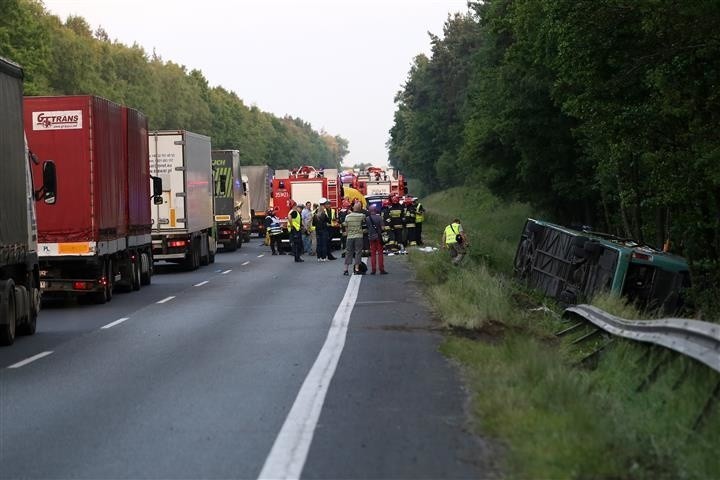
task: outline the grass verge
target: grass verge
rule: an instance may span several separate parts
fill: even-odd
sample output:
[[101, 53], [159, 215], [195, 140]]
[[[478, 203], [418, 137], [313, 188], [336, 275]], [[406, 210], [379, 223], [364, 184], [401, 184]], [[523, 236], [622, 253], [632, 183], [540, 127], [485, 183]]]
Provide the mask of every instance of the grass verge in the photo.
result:
[[[475, 424], [480, 434], [492, 436], [507, 445], [506, 473], [513, 478], [720, 478], [720, 411], [720, 400], [707, 404], [720, 381], [720, 375], [706, 367], [672, 352], [600, 334], [574, 344], [587, 330], [580, 329], [560, 338], [554, 334], [568, 326], [559, 319], [557, 306], [517, 285], [509, 276], [516, 244], [526, 217], [531, 216], [527, 206], [520, 204], [505, 205], [481, 189], [456, 188], [427, 197], [423, 202], [428, 212], [423, 234], [426, 243], [439, 243], [442, 229], [454, 216], [459, 216], [470, 238], [471, 248], [463, 266], [450, 266], [448, 254], [441, 249], [433, 253], [411, 252], [410, 259], [438, 317], [451, 329], [441, 351], [462, 364], [472, 395]], [[613, 314], [640, 319], [639, 313], [620, 299], [608, 296], [596, 299], [594, 303]]]

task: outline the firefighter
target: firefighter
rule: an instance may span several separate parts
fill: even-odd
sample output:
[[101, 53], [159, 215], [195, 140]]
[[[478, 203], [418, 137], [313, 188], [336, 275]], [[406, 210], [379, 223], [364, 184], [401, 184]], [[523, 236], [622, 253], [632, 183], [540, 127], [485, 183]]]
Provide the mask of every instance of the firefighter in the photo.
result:
[[404, 215], [405, 231], [406, 231], [405, 242], [406, 245], [411, 246], [417, 245], [416, 240], [416, 213], [412, 197], [407, 196], [404, 203], [405, 207]]
[[387, 250], [396, 250], [397, 246], [392, 229], [389, 223], [389, 215], [390, 199], [388, 198], [382, 200], [381, 216], [383, 219], [383, 232], [387, 237], [387, 242], [385, 242], [384, 249]]
[[413, 204], [415, 211], [415, 239], [418, 245], [423, 245], [422, 238], [422, 225], [424, 221], [424, 208], [417, 197], [413, 199]]
[[295, 262], [299, 263], [305, 261], [300, 257], [303, 250], [303, 243], [302, 232], [303, 228], [302, 221], [302, 206], [293, 201], [291, 202], [291, 210], [288, 216], [288, 229], [290, 242]]
[[394, 248], [398, 250], [402, 253], [405, 251], [403, 240], [403, 226], [404, 208], [400, 202], [399, 196], [395, 194], [390, 199], [390, 204], [387, 212], [386, 223], [390, 228], [390, 233], [391, 237], [394, 241]]

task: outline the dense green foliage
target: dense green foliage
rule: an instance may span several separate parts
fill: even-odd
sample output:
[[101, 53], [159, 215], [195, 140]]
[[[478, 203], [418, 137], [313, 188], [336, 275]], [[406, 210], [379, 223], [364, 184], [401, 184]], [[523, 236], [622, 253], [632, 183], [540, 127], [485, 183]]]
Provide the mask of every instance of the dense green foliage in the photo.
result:
[[432, 55], [416, 57], [405, 84], [396, 97], [396, 112], [389, 145], [391, 163], [432, 190], [482, 182], [500, 197], [529, 202], [534, 208], [547, 213], [555, 222], [585, 224], [659, 247], [670, 239], [673, 250], [689, 258], [697, 284], [715, 285], [720, 275], [720, 76], [720, 4], [712, 0], [490, 0], [470, 3], [468, 12], [449, 17], [442, 38], [432, 36]]
[[244, 164], [268, 164], [275, 168], [291, 168], [306, 164], [329, 168], [338, 168], [348, 151], [348, 142], [344, 138], [313, 130], [311, 125], [299, 118], [279, 118], [256, 107], [249, 107], [234, 93], [220, 86], [211, 87], [201, 72], [162, 59], [154, 54], [148, 55], [138, 44], [131, 47], [110, 39], [100, 27], [94, 32], [82, 17], [69, 17], [64, 24], [57, 16], [48, 14], [40, 0], [0, 0], [0, 55], [20, 64], [26, 72], [25, 91], [27, 95], [52, 95], [93, 94], [136, 108], [148, 115], [151, 129], [184, 129], [211, 136], [215, 149], [239, 149]]

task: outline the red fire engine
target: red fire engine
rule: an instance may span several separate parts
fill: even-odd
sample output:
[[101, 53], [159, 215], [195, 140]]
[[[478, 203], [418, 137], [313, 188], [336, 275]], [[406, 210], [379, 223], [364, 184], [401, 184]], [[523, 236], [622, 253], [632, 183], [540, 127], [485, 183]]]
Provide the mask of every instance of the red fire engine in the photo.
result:
[[[294, 202], [303, 205], [307, 202], [317, 204], [322, 197], [326, 198], [331, 201], [331, 206], [336, 213], [341, 202], [341, 186], [337, 169], [317, 169], [311, 166], [303, 166], [293, 170], [276, 170], [272, 183], [272, 197], [276, 215], [280, 219], [285, 229], [287, 224], [287, 217]], [[335, 243], [339, 242], [339, 235], [331, 233], [331, 240]], [[285, 232], [281, 241], [285, 244], [290, 243]]]

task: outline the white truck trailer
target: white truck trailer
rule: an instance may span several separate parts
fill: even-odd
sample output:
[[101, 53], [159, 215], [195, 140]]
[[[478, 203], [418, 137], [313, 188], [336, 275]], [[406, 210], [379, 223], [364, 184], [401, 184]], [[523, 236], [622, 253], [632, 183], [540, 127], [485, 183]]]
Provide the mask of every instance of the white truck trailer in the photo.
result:
[[152, 237], [154, 262], [165, 261], [182, 264], [189, 271], [214, 262], [216, 250], [216, 239], [213, 204], [214, 197], [212, 172], [211, 142], [209, 137], [182, 130], [149, 132], [149, 158], [151, 175], [162, 178], [163, 194], [163, 202], [152, 208]]

